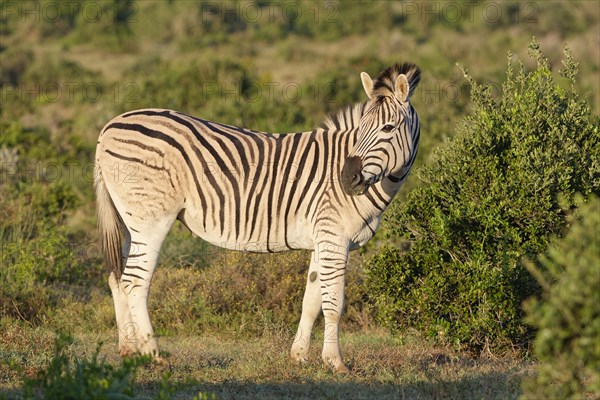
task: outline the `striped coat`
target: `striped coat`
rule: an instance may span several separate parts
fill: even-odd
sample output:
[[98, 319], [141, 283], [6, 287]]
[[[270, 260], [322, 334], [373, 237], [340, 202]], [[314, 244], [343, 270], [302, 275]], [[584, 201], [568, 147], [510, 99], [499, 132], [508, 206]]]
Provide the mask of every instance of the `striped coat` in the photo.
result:
[[409, 100], [420, 78], [418, 67], [406, 63], [383, 71], [374, 81], [364, 72], [361, 76], [369, 101], [343, 109], [312, 131], [280, 135], [254, 131], [205, 120], [171, 110], [147, 109], [128, 112], [113, 119], [102, 130], [97, 145], [95, 183], [103, 245], [111, 271], [109, 282], [115, 303], [119, 333], [119, 348], [122, 353], [139, 352], [158, 355], [158, 349], [147, 311], [149, 286], [162, 242], [175, 220], [179, 220], [202, 239], [219, 246], [243, 251], [274, 252], [297, 249], [312, 249], [315, 254], [311, 259], [300, 324], [292, 348], [292, 358], [306, 360], [313, 323], [319, 312], [323, 310], [327, 335], [323, 351], [323, 360], [336, 371], [346, 371], [338, 347], [338, 327], [343, 304], [344, 278], [348, 252], [365, 244], [375, 233], [382, 214], [406, 178], [415, 159], [420, 133], [419, 119]]

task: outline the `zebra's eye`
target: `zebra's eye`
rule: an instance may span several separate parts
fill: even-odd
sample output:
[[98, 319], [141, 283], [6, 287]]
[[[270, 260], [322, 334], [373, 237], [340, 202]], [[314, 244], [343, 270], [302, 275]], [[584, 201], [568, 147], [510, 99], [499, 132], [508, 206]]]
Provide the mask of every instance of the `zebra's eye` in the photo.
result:
[[394, 128], [394, 126], [390, 124], [388, 124], [384, 126], [381, 130], [386, 133], [387, 133], [391, 132]]

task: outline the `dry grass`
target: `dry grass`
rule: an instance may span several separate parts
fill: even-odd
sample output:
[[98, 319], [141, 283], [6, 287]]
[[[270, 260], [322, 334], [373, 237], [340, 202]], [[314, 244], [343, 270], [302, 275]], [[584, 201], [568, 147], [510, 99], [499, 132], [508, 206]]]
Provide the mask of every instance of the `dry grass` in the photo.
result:
[[[496, 358], [474, 358], [445, 347], [433, 346], [413, 337], [395, 338], [383, 332], [372, 330], [342, 335], [342, 348], [353, 373], [345, 376], [334, 375], [321, 366], [320, 355], [322, 335], [317, 332], [308, 365], [302, 365], [291, 361], [288, 352], [292, 337], [289, 332], [282, 330], [258, 336], [239, 337], [230, 335], [174, 336], [161, 338], [162, 349], [168, 353], [168, 365], [152, 365], [141, 368], [136, 377], [137, 395], [152, 396], [158, 392], [163, 374], [169, 373], [169, 382], [175, 390], [173, 399], [190, 399], [200, 392], [213, 393], [220, 399], [273, 399], [282, 398], [313, 399], [319, 398], [334, 399], [437, 399], [441, 398], [474, 399], [516, 399], [520, 394], [520, 380], [532, 370], [530, 364], [513, 355]], [[2, 327], [0, 335], [0, 396], [14, 397], [19, 395], [20, 376], [16, 367], [25, 375], [32, 375], [47, 363], [52, 353], [52, 332], [48, 329], [19, 327], [11, 323]], [[75, 335], [76, 341], [69, 350], [79, 357], [88, 357], [92, 355], [98, 342], [104, 341], [101, 354], [109, 363], [118, 364], [115, 334], [106, 331], [98, 333], [80, 333]]]

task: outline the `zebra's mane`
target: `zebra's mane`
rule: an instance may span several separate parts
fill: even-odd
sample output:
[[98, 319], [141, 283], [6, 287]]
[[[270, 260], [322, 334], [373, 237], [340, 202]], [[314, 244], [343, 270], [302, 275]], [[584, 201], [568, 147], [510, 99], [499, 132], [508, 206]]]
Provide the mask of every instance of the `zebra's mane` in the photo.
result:
[[366, 102], [362, 102], [347, 106], [326, 116], [319, 126], [320, 128], [332, 130], [349, 130], [353, 128], [358, 127], [365, 108]]
[[415, 64], [409, 63], [404, 63], [402, 64], [396, 64], [382, 71], [373, 82], [373, 94], [376, 96], [388, 96], [394, 93], [394, 88], [397, 77], [401, 74], [406, 75], [409, 85], [409, 98], [412, 96], [420, 80], [420, 69]]

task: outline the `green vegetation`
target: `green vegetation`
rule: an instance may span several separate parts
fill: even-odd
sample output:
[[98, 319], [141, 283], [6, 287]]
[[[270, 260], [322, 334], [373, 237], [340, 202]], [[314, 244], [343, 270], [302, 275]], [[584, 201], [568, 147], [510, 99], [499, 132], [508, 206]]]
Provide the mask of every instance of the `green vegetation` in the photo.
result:
[[[57, 306], [61, 292], [59, 287], [66, 285], [87, 285], [93, 272], [82, 267], [82, 259], [71, 245], [71, 239], [66, 220], [68, 212], [82, 205], [75, 187], [65, 179], [57, 179], [63, 174], [65, 162], [76, 157], [78, 150], [68, 145], [62, 148], [53, 141], [47, 131], [40, 129], [24, 129], [16, 122], [2, 132], [0, 147], [19, 148], [19, 154], [11, 154], [11, 160], [1, 160], [0, 169], [1, 176], [0, 219], [0, 280], [2, 284], [0, 294], [0, 315], [40, 322], [47, 313]], [[58, 149], [60, 156], [54, 154]]]
[[116, 369], [111, 365], [98, 359], [99, 347], [90, 360], [84, 359], [76, 359], [73, 363], [66, 353], [66, 347], [72, 343], [72, 339], [64, 334], [57, 337], [54, 355], [47, 369], [39, 371], [36, 377], [25, 380], [24, 389], [24, 399], [32, 399], [41, 397], [45, 399], [133, 399], [132, 378], [137, 367], [150, 362], [150, 357], [144, 357], [125, 359], [120, 368]]
[[370, 259], [366, 292], [375, 303], [378, 319], [390, 328], [401, 329], [416, 327], [434, 337], [474, 350], [528, 346], [529, 332], [521, 321], [523, 300], [538, 293], [539, 287], [521, 262], [523, 256], [532, 257], [545, 249], [552, 235], [563, 233], [567, 227], [566, 211], [558, 202], [560, 195], [571, 208], [574, 193], [588, 194], [600, 190], [600, 131], [597, 117], [590, 117], [590, 109], [574, 89], [577, 66], [567, 51], [561, 75], [568, 79], [569, 89], [565, 90], [556, 82], [536, 42], [530, 46], [538, 68], [528, 72], [522, 64], [514, 72], [510, 55], [506, 79], [499, 99], [493, 99], [490, 88], [476, 83], [471, 76], [466, 75], [471, 84], [472, 112], [460, 124], [457, 134], [445, 149], [438, 151], [430, 163], [420, 169], [419, 174], [426, 184], [410, 192], [405, 201], [386, 214], [387, 221], [394, 222], [392, 234], [405, 237], [411, 242], [411, 249], [405, 253], [396, 247], [386, 247]]
[[598, 233], [600, 222], [600, 199], [596, 196], [580, 208], [571, 219], [572, 224], [569, 233], [563, 238], [557, 239], [536, 262], [527, 264], [528, 268], [537, 279], [544, 289], [543, 298], [533, 299], [527, 303], [528, 321], [538, 329], [533, 348], [538, 361], [535, 377], [527, 380], [524, 385], [524, 398], [593, 398], [600, 393], [600, 345], [598, 341], [600, 334], [600, 293], [597, 289], [600, 285], [600, 274], [598, 270], [600, 263], [600, 243]]
[[[210, 392], [222, 398], [256, 397], [345, 398], [350, 394], [365, 398], [519, 398], [521, 379], [531, 371], [521, 352], [505, 354], [507, 346], [527, 347], [536, 330], [558, 334], [550, 329], [554, 291], [544, 292], [538, 311], [546, 322], [527, 327], [521, 320], [521, 301], [542, 291], [521, 260], [545, 251], [552, 237], [568, 235], [570, 216], [579, 204], [573, 194], [598, 192], [598, 115], [600, 111], [599, 14], [596, 2], [437, 2], [189, 1], [55, 0], [26, 1], [0, 0], [0, 398], [22, 398], [24, 385], [39, 395], [42, 390], [91, 388], [104, 379], [126, 395], [210, 398]], [[177, 224], [164, 245], [150, 298], [151, 315], [172, 366], [125, 364], [117, 358], [114, 313], [98, 246], [92, 185], [94, 149], [101, 126], [118, 113], [142, 107], [167, 107], [214, 120], [270, 132], [302, 131], [318, 125], [326, 114], [350, 103], [366, 100], [358, 76], [364, 70], [375, 76], [384, 67], [403, 61], [415, 62], [424, 73], [413, 103], [423, 123], [417, 167], [387, 215], [380, 234], [364, 249], [351, 255], [341, 348], [355, 371], [350, 377], [333, 377], [320, 367], [318, 355], [323, 326], [317, 327], [309, 366], [290, 364], [287, 355], [299, 315], [308, 257], [304, 252], [275, 255], [245, 255], [213, 248]], [[527, 43], [535, 34], [546, 56], [526, 57]], [[57, 351], [53, 345], [56, 332], [65, 331], [75, 339]], [[563, 381], [591, 383], [583, 366], [580, 374]], [[579, 62], [576, 69], [569, 55], [561, 66], [565, 42]], [[549, 352], [538, 349], [539, 335], [533, 347], [543, 366]], [[571, 258], [555, 262], [569, 274]], [[467, 81], [455, 63], [470, 67]], [[509, 61], [508, 77], [503, 59], [509, 51], [515, 52]], [[546, 281], [561, 282], [555, 275], [544, 272]], [[549, 72], [563, 68], [566, 80]], [[540, 382], [555, 374], [539, 371]], [[77, 375], [76, 364], [90, 367]], [[541, 393], [528, 384], [525, 393]], [[466, 353], [463, 348], [490, 351]]]
[[[141, 367], [152, 368], [152, 360], [150, 356], [141, 356], [127, 357], [122, 360], [118, 368], [100, 357], [100, 343], [90, 358], [83, 358], [73, 354], [72, 348], [76, 342], [70, 335], [60, 332], [56, 339], [53, 355], [46, 368], [39, 370], [34, 377], [24, 377], [23, 396], [25, 400], [41, 398], [50, 399], [78, 400], [82, 399], [97, 400], [111, 400], [144, 399], [167, 400], [172, 398], [175, 388], [167, 382], [170, 375], [167, 371], [163, 373], [158, 392], [155, 396], [136, 396], [133, 381], [135, 375]], [[212, 392], [197, 392], [193, 400], [212, 400], [217, 398]]]

